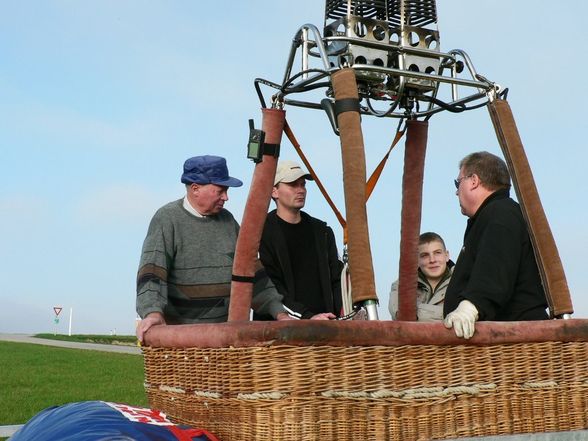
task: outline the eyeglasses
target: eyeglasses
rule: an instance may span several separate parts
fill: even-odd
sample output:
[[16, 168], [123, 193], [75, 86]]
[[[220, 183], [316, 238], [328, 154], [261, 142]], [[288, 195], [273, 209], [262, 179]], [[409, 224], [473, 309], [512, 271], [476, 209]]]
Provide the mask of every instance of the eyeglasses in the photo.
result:
[[460, 178], [454, 180], [454, 182], [456, 189], [459, 189], [461, 182], [465, 179], [473, 176], [473, 174], [469, 174], [471, 175], [464, 176]]

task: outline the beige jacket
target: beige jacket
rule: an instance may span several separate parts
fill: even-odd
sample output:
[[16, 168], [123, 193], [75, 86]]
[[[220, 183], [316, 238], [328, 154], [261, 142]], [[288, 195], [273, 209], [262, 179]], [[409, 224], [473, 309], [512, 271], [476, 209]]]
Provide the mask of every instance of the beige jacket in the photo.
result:
[[[454, 263], [450, 261], [445, 274], [433, 292], [430, 284], [420, 270], [418, 272], [417, 295], [417, 321], [438, 321], [443, 320], [443, 303], [445, 298], [445, 294], [453, 271]], [[393, 320], [396, 320], [396, 316], [398, 311], [398, 280], [392, 284], [390, 293], [389, 304], [389, 310]]]

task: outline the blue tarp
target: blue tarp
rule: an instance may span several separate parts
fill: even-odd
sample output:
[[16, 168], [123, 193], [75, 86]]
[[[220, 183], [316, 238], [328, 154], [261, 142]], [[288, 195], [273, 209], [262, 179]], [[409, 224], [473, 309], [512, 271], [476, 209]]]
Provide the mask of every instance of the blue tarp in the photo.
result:
[[168, 420], [164, 413], [159, 411], [120, 404], [100, 401], [87, 401], [72, 403], [46, 409], [35, 416], [10, 438], [10, 441], [139, 441], [218, 441], [215, 436], [204, 430], [175, 425]]

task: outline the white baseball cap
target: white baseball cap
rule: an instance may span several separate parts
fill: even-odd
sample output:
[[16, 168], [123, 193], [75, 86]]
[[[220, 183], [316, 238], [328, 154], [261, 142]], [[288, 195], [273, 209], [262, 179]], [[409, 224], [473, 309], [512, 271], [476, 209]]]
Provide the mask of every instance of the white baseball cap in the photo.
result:
[[302, 177], [303, 177], [307, 180], [313, 180], [313, 177], [307, 172], [297, 163], [293, 161], [285, 160], [287, 161], [280, 161], [278, 164], [274, 180], [274, 186], [281, 182], [285, 183], [289, 183], [293, 182]]

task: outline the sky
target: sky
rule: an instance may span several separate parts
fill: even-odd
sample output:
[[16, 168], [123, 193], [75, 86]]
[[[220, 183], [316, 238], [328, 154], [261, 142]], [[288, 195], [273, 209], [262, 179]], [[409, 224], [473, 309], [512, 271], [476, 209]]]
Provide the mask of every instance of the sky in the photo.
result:
[[[71, 318], [71, 333], [133, 334], [135, 325], [135, 280], [141, 247], [150, 219], [157, 208], [184, 195], [180, 175], [185, 158], [211, 153], [227, 157], [231, 175], [243, 179], [244, 187], [230, 190], [227, 207], [240, 221], [254, 166], [246, 157], [249, 117], [261, 124], [260, 105], [252, 83], [257, 76], [281, 83], [293, 35], [307, 22], [323, 28], [324, 3], [318, 0], [172, 1], [104, 0], [7, 1], [0, 16], [0, 271], [4, 282], [0, 287], [0, 333], [68, 332]], [[509, 90], [508, 97], [565, 270], [577, 318], [588, 318], [588, 283], [583, 277], [583, 246], [588, 244], [585, 171], [588, 155], [583, 135], [586, 124], [582, 115], [586, 93], [581, 74], [587, 70], [584, 24], [588, 3], [578, 0], [555, 3], [544, 0], [437, 0], [441, 52], [461, 48], [469, 54], [478, 72]], [[487, 109], [483, 108], [460, 114], [439, 113], [430, 119], [424, 182], [422, 230], [440, 232], [454, 258], [461, 247], [466, 219], [460, 212], [453, 183], [459, 160], [472, 151], [486, 150], [501, 155]], [[393, 152], [367, 207], [380, 317], [388, 320], [388, 288], [398, 276], [401, 192], [404, 145], [403, 140]], [[316, 110], [286, 107], [288, 121], [312, 164], [340, 209], [344, 209], [339, 139], [333, 134], [325, 115]], [[368, 174], [376, 166], [393, 138], [398, 120], [363, 117], [363, 130]], [[306, 211], [332, 225], [341, 251], [342, 230], [317, 188], [309, 184]], [[284, 137], [281, 159], [297, 159], [295, 151]], [[53, 307], [63, 307], [56, 325]]]

